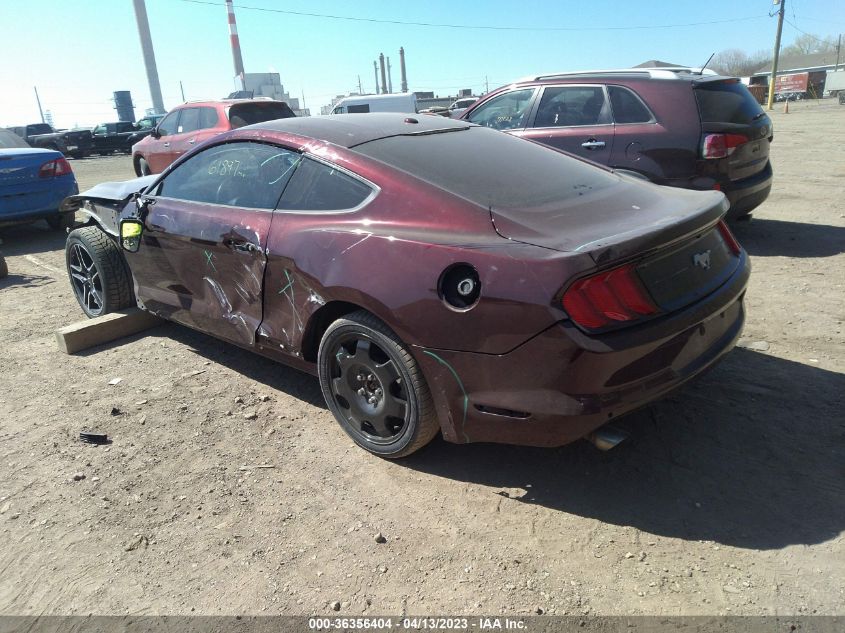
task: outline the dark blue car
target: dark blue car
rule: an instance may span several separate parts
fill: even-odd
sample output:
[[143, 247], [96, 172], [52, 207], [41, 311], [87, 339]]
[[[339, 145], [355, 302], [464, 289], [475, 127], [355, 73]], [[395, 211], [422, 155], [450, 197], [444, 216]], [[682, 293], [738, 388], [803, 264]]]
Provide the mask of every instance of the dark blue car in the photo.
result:
[[70, 165], [61, 152], [57, 151], [30, 147], [26, 141], [9, 131], [0, 129], [0, 226], [31, 222], [44, 218], [52, 228], [63, 230], [73, 225], [74, 213], [59, 213], [59, 206], [64, 198], [78, 193], [78, 186]]

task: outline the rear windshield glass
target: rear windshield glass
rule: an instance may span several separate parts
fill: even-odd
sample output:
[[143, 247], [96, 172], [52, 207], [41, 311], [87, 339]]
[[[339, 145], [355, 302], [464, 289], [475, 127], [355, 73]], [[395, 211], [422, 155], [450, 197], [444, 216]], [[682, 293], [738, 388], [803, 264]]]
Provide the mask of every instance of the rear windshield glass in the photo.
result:
[[615, 177], [601, 169], [544, 146], [486, 128], [472, 127], [452, 131], [415, 136], [398, 136], [372, 141], [355, 147], [355, 151], [393, 166], [484, 207], [507, 208], [530, 208], [579, 196], [589, 190], [606, 187], [615, 182]]
[[722, 123], [749, 124], [763, 112], [762, 108], [744, 85], [737, 81], [726, 82], [721, 81], [697, 84], [694, 89], [702, 122], [707, 123]]
[[26, 141], [11, 131], [0, 129], [0, 149], [21, 148], [26, 148], [30, 147]]
[[235, 128], [262, 122], [285, 118], [295, 117], [295, 115], [289, 106], [285, 102], [280, 102], [266, 101], [268, 102], [250, 103], [244, 103], [232, 105], [229, 111], [228, 115], [233, 128]]

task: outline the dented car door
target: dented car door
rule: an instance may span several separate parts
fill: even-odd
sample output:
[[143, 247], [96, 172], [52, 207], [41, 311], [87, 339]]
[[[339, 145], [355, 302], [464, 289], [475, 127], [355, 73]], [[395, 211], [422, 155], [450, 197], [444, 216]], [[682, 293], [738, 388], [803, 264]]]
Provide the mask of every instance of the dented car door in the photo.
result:
[[178, 166], [141, 200], [144, 234], [139, 252], [126, 255], [135, 278], [137, 299], [151, 312], [242, 345], [252, 346], [263, 315], [263, 279], [266, 260], [265, 249], [275, 206], [297, 162], [297, 153], [268, 144], [243, 141], [219, 144], [205, 149]]

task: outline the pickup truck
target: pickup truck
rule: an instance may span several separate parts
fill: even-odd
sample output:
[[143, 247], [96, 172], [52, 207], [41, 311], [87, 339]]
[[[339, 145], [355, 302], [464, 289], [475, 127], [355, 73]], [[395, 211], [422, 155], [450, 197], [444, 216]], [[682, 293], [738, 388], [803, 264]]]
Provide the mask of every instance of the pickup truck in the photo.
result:
[[116, 151], [123, 153], [130, 153], [134, 144], [150, 134], [152, 127], [140, 130], [138, 125], [131, 122], [111, 122], [109, 123], [101, 123], [92, 129], [93, 145], [93, 152], [106, 155]]
[[48, 124], [42, 123], [6, 128], [25, 140], [33, 147], [49, 149], [59, 151], [74, 158], [83, 158], [89, 154], [93, 144], [91, 131], [87, 129], [65, 130], [55, 130]]

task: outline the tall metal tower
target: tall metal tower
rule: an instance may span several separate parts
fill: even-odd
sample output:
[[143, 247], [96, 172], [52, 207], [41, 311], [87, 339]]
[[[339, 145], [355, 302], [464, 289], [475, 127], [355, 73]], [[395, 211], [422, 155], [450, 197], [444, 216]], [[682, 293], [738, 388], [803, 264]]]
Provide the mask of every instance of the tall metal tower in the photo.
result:
[[153, 107], [156, 113], [165, 113], [155, 58], [145, 4], [145, 0], [133, 0], [143, 55]]
[[235, 74], [241, 81], [240, 89], [245, 89], [244, 83], [244, 68], [239, 39], [232, 0], [226, 0], [226, 4], [228, 13], [228, 21]]

